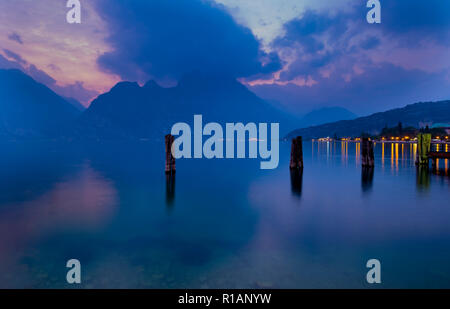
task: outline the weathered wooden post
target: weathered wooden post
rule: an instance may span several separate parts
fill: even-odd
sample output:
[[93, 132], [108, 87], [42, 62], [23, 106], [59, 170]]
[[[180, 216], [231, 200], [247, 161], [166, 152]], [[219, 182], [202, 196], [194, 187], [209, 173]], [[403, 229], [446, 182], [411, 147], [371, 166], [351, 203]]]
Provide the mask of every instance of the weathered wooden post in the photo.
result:
[[428, 155], [430, 151], [431, 147], [431, 134], [427, 133], [423, 134], [419, 133], [417, 137], [417, 144], [418, 142], [417, 151], [417, 155], [416, 164], [419, 165], [427, 165], [429, 164], [429, 160]]
[[166, 174], [175, 174], [176, 168], [175, 163], [175, 159], [172, 154], [172, 145], [174, 141], [174, 137], [170, 134], [169, 134], [165, 136], [165, 145], [166, 157], [165, 170]]
[[299, 136], [292, 140], [291, 152], [290, 167], [291, 170], [296, 169], [303, 169], [303, 159], [302, 142], [302, 138], [303, 137]]
[[370, 138], [362, 138], [361, 147], [361, 154], [362, 166], [367, 167], [373, 167], [374, 165], [374, 157], [373, 142], [368, 139]]

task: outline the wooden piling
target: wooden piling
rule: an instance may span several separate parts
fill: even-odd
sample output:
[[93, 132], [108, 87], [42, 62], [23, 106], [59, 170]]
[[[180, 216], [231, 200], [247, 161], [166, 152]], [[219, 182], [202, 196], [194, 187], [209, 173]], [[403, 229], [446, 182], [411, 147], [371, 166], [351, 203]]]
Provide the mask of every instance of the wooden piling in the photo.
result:
[[362, 138], [361, 147], [361, 156], [362, 166], [367, 167], [373, 167], [374, 165], [374, 157], [373, 142], [368, 139], [370, 138]]
[[431, 149], [431, 134], [427, 133], [425, 134], [419, 133], [417, 137], [417, 141], [418, 145], [417, 146], [416, 165], [428, 165], [429, 163], [429, 159], [428, 155]]
[[303, 159], [302, 142], [302, 138], [303, 137], [299, 136], [292, 140], [291, 152], [290, 167], [291, 170], [296, 169], [303, 169]]
[[172, 145], [174, 141], [174, 137], [170, 134], [169, 134], [165, 136], [165, 143], [166, 159], [165, 170], [166, 174], [174, 174], [176, 170], [175, 161], [175, 159], [172, 154]]

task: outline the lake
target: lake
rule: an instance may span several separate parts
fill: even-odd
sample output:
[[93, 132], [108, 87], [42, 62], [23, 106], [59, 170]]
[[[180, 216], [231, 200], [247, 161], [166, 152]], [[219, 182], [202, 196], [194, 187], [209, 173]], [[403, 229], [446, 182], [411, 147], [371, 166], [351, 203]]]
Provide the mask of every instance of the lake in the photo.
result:
[[[361, 169], [359, 144], [344, 142], [304, 142], [304, 172], [291, 174], [289, 170], [290, 142], [280, 143], [280, 164], [276, 170], [259, 170], [259, 160], [178, 160], [176, 178], [170, 179], [164, 175], [164, 140], [151, 142], [136, 142], [84, 144], [51, 142], [4, 142], [0, 144], [0, 288], [307, 288], [374, 288], [366, 282], [366, 262], [373, 258], [380, 260], [382, 284], [375, 287], [398, 288], [450, 288], [450, 191], [449, 162], [441, 160], [435, 170], [417, 169], [414, 164], [415, 146], [411, 144], [375, 144], [375, 169]], [[70, 259], [79, 259], [82, 269], [82, 284], [74, 287], [66, 282], [66, 262]]]

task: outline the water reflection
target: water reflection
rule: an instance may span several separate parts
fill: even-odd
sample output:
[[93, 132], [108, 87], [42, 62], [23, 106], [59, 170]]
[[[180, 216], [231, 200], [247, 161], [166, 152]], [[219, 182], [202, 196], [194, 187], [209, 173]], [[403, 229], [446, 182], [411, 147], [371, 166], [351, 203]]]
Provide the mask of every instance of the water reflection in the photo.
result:
[[291, 186], [291, 190], [293, 195], [299, 197], [301, 197], [302, 191], [303, 171], [303, 169], [291, 169], [290, 172]]
[[[46, 183], [47, 190], [28, 200], [20, 200], [2, 205], [4, 208], [0, 217], [0, 273], [7, 273], [13, 272], [18, 275], [25, 275], [25, 272], [18, 268], [21, 262], [19, 258], [15, 259], [17, 254], [24, 253], [30, 260], [34, 260], [36, 256], [30, 257], [34, 252], [27, 247], [37, 239], [45, 238], [49, 235], [73, 228], [87, 232], [95, 232], [100, 230], [109, 223], [116, 211], [118, 203], [117, 193], [112, 183], [105, 179], [90, 167], [88, 161], [79, 167], [79, 171], [63, 181], [55, 183]], [[0, 287], [8, 283], [0, 279]], [[34, 180], [38, 183], [42, 178]]]
[[[161, 144], [88, 145], [83, 155], [74, 155], [73, 150], [56, 147], [36, 153], [37, 159], [30, 155], [35, 147], [4, 151], [0, 156], [0, 238], [0, 287], [66, 287], [64, 263], [68, 257], [78, 257], [87, 270], [83, 287], [106, 288], [240, 288], [266, 286], [286, 288], [315, 287], [305, 276], [313, 278], [316, 287], [359, 287], [360, 271], [351, 276], [355, 263], [368, 252], [384, 252], [390, 256], [398, 256], [394, 263], [401, 268], [405, 257], [418, 269], [420, 275], [402, 276], [408, 269], [392, 274], [397, 281], [390, 283], [392, 287], [424, 287], [424, 278], [438, 288], [450, 286], [448, 262], [450, 253], [443, 245], [450, 241], [450, 209], [441, 201], [449, 200], [449, 178], [435, 175], [433, 170], [414, 167], [416, 145], [401, 147], [387, 143], [375, 148], [376, 166], [371, 169], [353, 165], [360, 149], [350, 142], [309, 144], [304, 142], [305, 170], [288, 171], [290, 143], [280, 143], [280, 167], [269, 173], [259, 170], [259, 162], [232, 160], [180, 160], [175, 189], [175, 177], [163, 177], [164, 156], [160, 152]], [[448, 161], [439, 160], [440, 172], [448, 171]], [[336, 272], [324, 272], [321, 262], [329, 263]], [[429, 262], [443, 270], [438, 273], [428, 268]], [[292, 272], [306, 274], [292, 277]], [[419, 194], [424, 188], [428, 194]], [[330, 255], [338, 258], [329, 260]]]
[[[374, 149], [377, 158], [375, 169], [379, 169], [383, 175], [386, 169], [395, 177], [403, 173], [414, 172], [414, 177], [418, 179], [418, 184], [421, 188], [420, 190], [429, 186], [427, 182], [428, 177], [426, 173], [429, 173], [431, 178], [434, 176], [450, 176], [449, 166], [450, 160], [440, 159], [435, 160], [435, 164], [426, 171], [417, 171], [421, 175], [416, 175], [415, 168], [415, 164], [417, 153], [417, 143], [409, 142], [390, 141], [381, 143], [380, 148], [376, 143]], [[341, 141], [340, 146], [333, 142], [319, 142], [312, 142], [311, 150], [318, 163], [320, 161], [328, 163], [332, 163], [337, 159], [342, 167], [349, 168], [348, 163], [356, 162], [356, 167], [359, 168], [361, 163], [360, 152], [360, 143], [356, 142]], [[373, 176], [373, 171], [369, 170], [361, 170], [361, 184], [363, 192], [368, 192], [372, 190]], [[450, 145], [440, 145], [438, 149], [448, 151]]]
[[166, 174], [166, 205], [170, 208], [172, 207], [174, 202], [175, 196], [175, 174], [173, 173], [169, 173], [171, 174]]
[[359, 165], [360, 163], [361, 147], [360, 148], [361, 144], [358, 142], [356, 143], [355, 144], [355, 149], [356, 165]]
[[430, 186], [430, 176], [428, 166], [419, 166], [417, 167], [416, 180], [417, 188], [420, 190], [428, 190]]
[[447, 161], [449, 160], [444, 160], [443, 168], [440, 168], [439, 163], [439, 159], [437, 159], [437, 162], [435, 166], [433, 166], [431, 170], [432, 174], [439, 176], [450, 176], [450, 174], [448, 170], [448, 165]]
[[361, 179], [362, 191], [365, 193], [367, 193], [371, 191], [373, 183], [374, 173], [374, 167], [372, 167], [364, 166], [363, 168], [362, 166]]
[[399, 145], [397, 142], [395, 145], [395, 169], [397, 173], [399, 169]]
[[341, 161], [342, 165], [347, 166], [348, 160], [348, 142], [344, 141], [342, 141], [341, 144], [341, 151], [340, 155], [341, 157]]

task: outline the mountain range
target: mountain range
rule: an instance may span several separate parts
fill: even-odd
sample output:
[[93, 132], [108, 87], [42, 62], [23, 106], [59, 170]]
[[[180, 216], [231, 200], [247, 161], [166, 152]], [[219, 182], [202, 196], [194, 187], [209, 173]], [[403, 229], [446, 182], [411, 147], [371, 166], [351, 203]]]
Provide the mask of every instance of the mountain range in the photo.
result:
[[8, 70], [0, 70], [0, 136], [10, 136], [28, 138], [56, 137], [61, 135], [65, 125], [74, 122], [81, 112], [70, 103], [45, 86], [37, 82], [21, 71], [14, 69]]
[[310, 124], [315, 124], [332, 119], [350, 119], [356, 116], [345, 109], [334, 107], [313, 111], [302, 119], [295, 118], [278, 109], [260, 98], [235, 79], [194, 73], [185, 75], [175, 87], [165, 88], [152, 81], [142, 85], [130, 82], [119, 82], [110, 91], [99, 96], [86, 109], [73, 99], [61, 97], [19, 70], [0, 70], [0, 138], [56, 138], [61, 137], [85, 139], [115, 139], [119, 138], [136, 139], [160, 139], [170, 131], [172, 125], [177, 122], [184, 122], [192, 124], [194, 114], [202, 114], [204, 123], [217, 122], [222, 124], [230, 122], [279, 122], [281, 135], [289, 137], [300, 135], [306, 139], [329, 136], [359, 136], [362, 132], [377, 133], [387, 126], [391, 127], [401, 122], [406, 126], [417, 127], [424, 123], [443, 122], [450, 122], [450, 101], [420, 103], [409, 105], [405, 107], [350, 120], [344, 120], [292, 130]]
[[169, 133], [173, 124], [180, 122], [192, 124], [194, 114], [201, 114], [204, 122], [217, 122], [223, 124], [229, 122], [257, 123], [264, 122], [279, 122], [281, 131], [289, 132], [289, 128], [294, 128], [295, 119], [277, 109], [258, 97], [235, 79], [193, 73], [183, 77], [175, 87], [163, 88], [154, 81], [150, 81], [141, 87], [139, 84], [130, 82], [121, 82], [116, 85], [108, 92], [99, 96], [81, 116], [77, 122], [76, 129], [77, 135], [101, 138], [130, 137], [135, 138], [160, 138], [165, 134]]
[[383, 128], [396, 126], [400, 121], [404, 127], [413, 127], [418, 128], [435, 123], [450, 123], [450, 101], [440, 101], [438, 102], [424, 102], [407, 105], [406, 107], [394, 109], [388, 111], [376, 113], [368, 116], [357, 118], [353, 120], [344, 120], [311, 127], [297, 129], [289, 133], [285, 138], [291, 138], [297, 136], [301, 136], [305, 139], [309, 139], [325, 137], [331, 137], [335, 136], [342, 137], [354, 137], [361, 136], [362, 132], [374, 135], [379, 134]]

